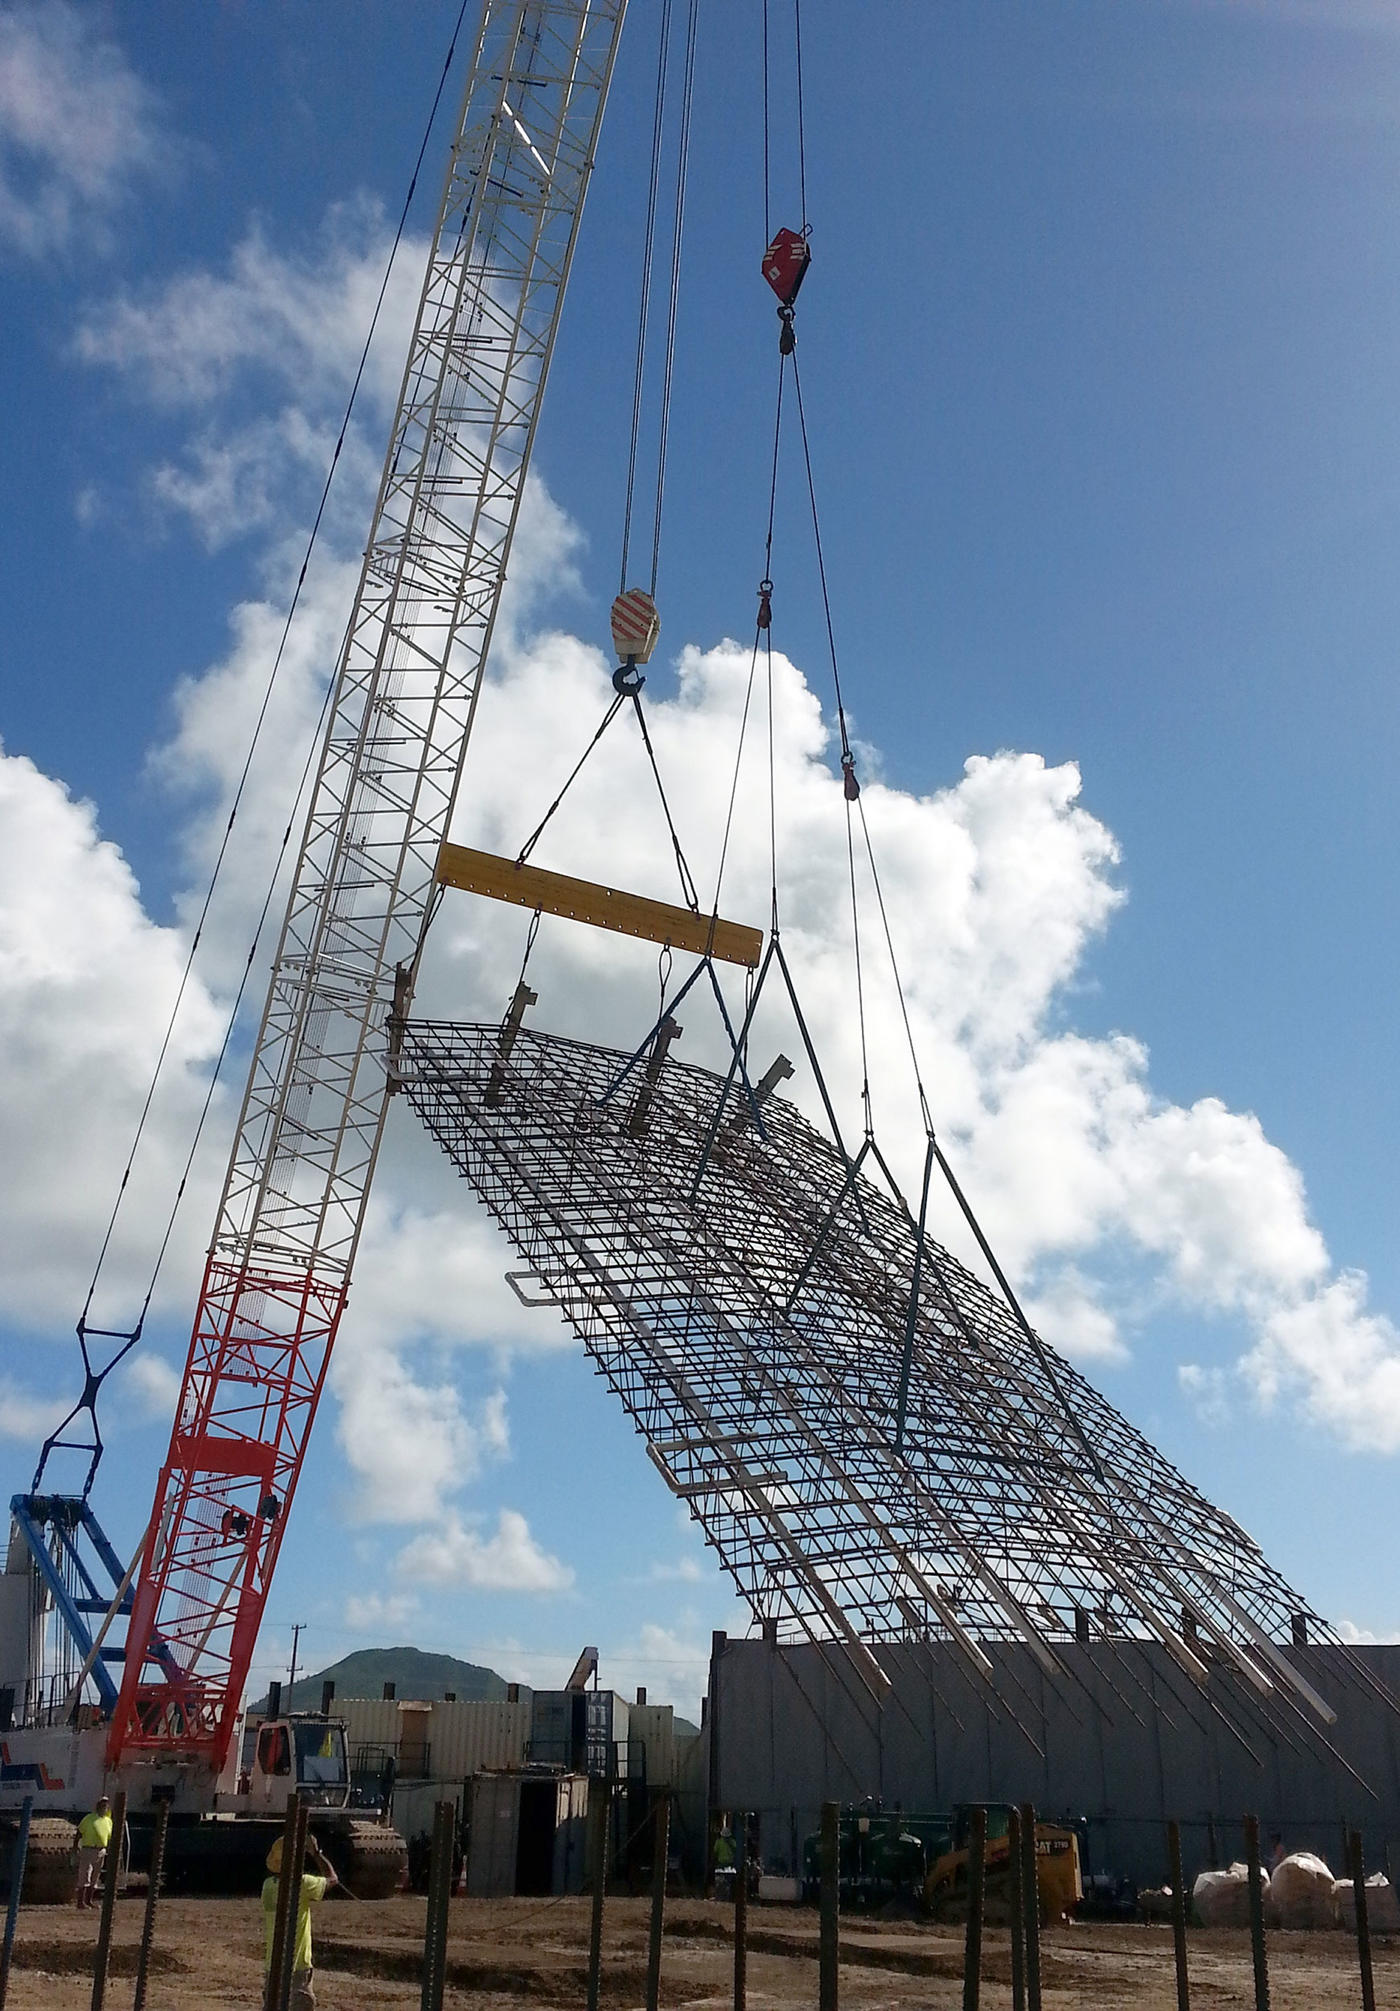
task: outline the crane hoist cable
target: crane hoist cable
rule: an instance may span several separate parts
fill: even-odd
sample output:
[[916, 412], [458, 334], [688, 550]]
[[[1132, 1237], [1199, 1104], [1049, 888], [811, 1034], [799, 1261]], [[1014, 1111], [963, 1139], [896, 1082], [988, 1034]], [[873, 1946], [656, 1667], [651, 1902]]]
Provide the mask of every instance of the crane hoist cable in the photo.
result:
[[685, 48], [667, 316], [657, 458], [657, 470], [651, 565], [651, 594], [655, 596], [659, 569], [667, 458], [684, 227], [699, 6], [699, 0], [690, 0]]
[[[36, 1489], [51, 1451], [63, 1443], [61, 1433], [85, 1411], [92, 1419], [94, 1445], [80, 1448], [94, 1453], [84, 1492], [90, 1489], [102, 1449], [94, 1408], [104, 1380], [139, 1341], [165, 1259], [236, 1023], [283, 863], [296, 827], [297, 813], [319, 749], [332, 687], [328, 684], [246, 958], [136, 1322], [131, 1329], [100, 1329], [88, 1321], [164, 1068], [265, 724], [365, 373], [368, 358], [467, 11], [468, 0], [461, 0], [420, 142], [300, 566], [211, 872], [76, 1328], [84, 1371], [84, 1395], [44, 1443], [34, 1483]], [[90, 1338], [120, 1342], [101, 1369], [94, 1369]]]
[[773, 549], [787, 361], [795, 358], [793, 306], [810, 262], [806, 211], [805, 122], [802, 105], [800, 0], [795, 0], [796, 73], [798, 110], [796, 135], [802, 228], [798, 231], [784, 230], [771, 236], [772, 146], [770, 0], [763, 0], [761, 15], [762, 39], [762, 181], [765, 252], [763, 274], [778, 296], [781, 333], [762, 576], [758, 586], [759, 604], [717, 873], [714, 906], [717, 913], [736, 805], [739, 779], [760, 646], [765, 656], [766, 690], [771, 926], [775, 935], [780, 927], [776, 832], [776, 784], [773, 709], [772, 646]]
[[[681, 61], [680, 102], [672, 207], [669, 282], [662, 345], [662, 380], [658, 405], [649, 592], [654, 597], [658, 580], [682, 262], [700, 0], [689, 0]], [[637, 483], [650, 336], [657, 231], [671, 57], [672, 0], [664, 0], [659, 29], [657, 73], [640, 287], [630, 435], [619, 570], [619, 596], [626, 592]]]
[[775, 586], [771, 577], [786, 365], [786, 355], [780, 355], [772, 446], [763, 574], [758, 586], [758, 608], [716, 876], [712, 910], [718, 913], [737, 800], [740, 775], [760, 649], [765, 648], [767, 672], [769, 743], [768, 747], [769, 791], [771, 928], [778, 930], [778, 900], [774, 798], [775, 781], [772, 738], [772, 597]]
[[618, 593], [613, 608], [613, 637], [623, 661], [613, 677], [615, 696], [562, 786], [521, 848], [516, 863], [523, 865], [626, 700], [630, 698], [663, 812], [686, 906], [700, 913], [697, 885], [678, 833], [640, 696], [644, 681], [635, 666], [648, 660], [659, 630], [654, 597], [658, 582], [680, 288], [700, 0], [689, 0], [682, 58], [672, 212], [670, 265], [662, 350], [662, 380], [658, 407], [649, 590], [626, 588], [640, 457], [662, 166], [665, 152], [666, 112], [671, 64], [672, 0], [664, 0], [659, 26], [655, 97], [640, 285], [631, 418], [622, 527]]
[[630, 539], [642, 414], [656, 224], [662, 156], [667, 80], [669, 71], [672, 0], [663, 0], [659, 29], [657, 74], [639, 305], [631, 424], [619, 571], [619, 595], [626, 590]]
[[[801, 9], [801, 0], [793, 0], [793, 42], [795, 85], [795, 105], [794, 134], [801, 233], [805, 237], [808, 227], [808, 217], [805, 148], [805, 95]], [[762, 61], [762, 105], [764, 232], [765, 244], [771, 239], [772, 173], [772, 70], [770, 16], [770, 0], [763, 0], [761, 15]]]

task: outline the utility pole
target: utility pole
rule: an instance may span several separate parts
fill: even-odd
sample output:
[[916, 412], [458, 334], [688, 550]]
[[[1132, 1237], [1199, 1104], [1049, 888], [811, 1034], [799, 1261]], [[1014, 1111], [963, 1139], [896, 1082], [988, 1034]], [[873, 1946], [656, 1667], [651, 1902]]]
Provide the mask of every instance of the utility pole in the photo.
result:
[[299, 1638], [306, 1623], [294, 1623], [292, 1629], [292, 1644], [289, 1673], [288, 1710], [294, 1709], [292, 1694], [295, 1685]]

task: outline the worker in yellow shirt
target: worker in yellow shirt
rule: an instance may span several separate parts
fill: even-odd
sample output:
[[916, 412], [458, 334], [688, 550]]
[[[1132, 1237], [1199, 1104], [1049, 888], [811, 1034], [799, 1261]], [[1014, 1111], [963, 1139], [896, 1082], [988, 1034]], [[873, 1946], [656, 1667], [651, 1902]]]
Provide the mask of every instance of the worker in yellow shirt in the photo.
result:
[[76, 1904], [79, 1911], [91, 1908], [95, 1891], [101, 1880], [113, 1828], [109, 1797], [103, 1796], [98, 1799], [93, 1811], [83, 1817], [78, 1826], [78, 1871]]
[[[310, 1908], [325, 1898], [326, 1892], [338, 1883], [336, 1873], [314, 1837], [307, 1838], [306, 1865], [301, 1881], [293, 1954], [290, 2011], [315, 2011]], [[278, 1890], [283, 1851], [282, 1838], [275, 1840], [266, 1859], [269, 1875], [263, 1884], [261, 1897], [265, 1932], [265, 1977], [269, 1982], [276, 1921]]]

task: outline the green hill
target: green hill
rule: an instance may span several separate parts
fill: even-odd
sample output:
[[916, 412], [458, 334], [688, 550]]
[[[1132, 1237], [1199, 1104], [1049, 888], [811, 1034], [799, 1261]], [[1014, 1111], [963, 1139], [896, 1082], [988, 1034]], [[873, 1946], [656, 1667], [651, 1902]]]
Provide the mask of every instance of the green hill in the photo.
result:
[[[506, 1699], [507, 1681], [489, 1668], [462, 1661], [447, 1654], [426, 1652], [410, 1646], [358, 1650], [321, 1670], [298, 1679], [290, 1695], [283, 1685], [283, 1710], [319, 1710], [323, 1681], [334, 1680], [336, 1700], [381, 1698], [385, 1682], [394, 1682], [398, 1699], [440, 1700], [449, 1689], [460, 1699]], [[249, 1707], [256, 1711], [266, 1711], [266, 1695]]]

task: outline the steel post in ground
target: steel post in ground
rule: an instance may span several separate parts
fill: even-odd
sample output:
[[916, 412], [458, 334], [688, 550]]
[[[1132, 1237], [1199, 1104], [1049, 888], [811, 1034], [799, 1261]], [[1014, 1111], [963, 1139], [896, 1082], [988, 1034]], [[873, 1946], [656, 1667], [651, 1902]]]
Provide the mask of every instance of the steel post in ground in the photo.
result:
[[1042, 2011], [1040, 1960], [1040, 1917], [1037, 1863], [1035, 1810], [1031, 1803], [1020, 1805], [1022, 1885], [1022, 1913], [1024, 1928], [1025, 1993], [1027, 2011]]
[[1175, 1819], [1167, 1824], [1169, 1877], [1172, 1899], [1172, 1918], [1178, 2011], [1190, 2011], [1190, 2003], [1186, 1932], [1187, 1912], [1182, 1860], [1180, 1826]]
[[1355, 1898], [1357, 1943], [1361, 1977], [1363, 2011], [1377, 2011], [1372, 1965], [1362, 1838], [1359, 1831], [1352, 1830], [1348, 1839], [1349, 1866]]
[[10, 1882], [3, 1941], [0, 1951], [0, 2011], [5, 2005], [12, 1962], [17, 1922], [26, 1865], [33, 1800], [33, 1795], [24, 1797], [21, 1809], [19, 1826], [12, 1847], [9, 1872]]
[[595, 1778], [590, 1781], [589, 1804], [590, 1857], [592, 1892], [586, 2004], [588, 2011], [598, 2011], [601, 1983], [602, 1937], [611, 1822], [611, 1794], [606, 1780]]
[[451, 1891], [455, 1834], [455, 1804], [444, 1799], [435, 1805], [431, 1852], [420, 2011], [442, 2011], [445, 1990], [446, 1952], [449, 1904]]
[[1257, 1815], [1245, 1815], [1244, 1831], [1248, 1872], [1249, 1906], [1255, 1992], [1256, 2011], [1270, 2011], [1270, 1996], [1264, 1926], [1262, 1877], [1259, 1846], [1259, 1821]]
[[133, 2011], [144, 2011], [157, 1908], [163, 1875], [169, 1823], [169, 1801], [163, 1800], [158, 1804], [150, 1854], [147, 1892], [133, 2001]]
[[820, 1850], [819, 2006], [819, 2011], [839, 2011], [839, 1855], [840, 1805], [834, 1802], [824, 1802], [821, 1811]]
[[963, 1998], [963, 2011], [979, 2011], [980, 1996], [982, 1932], [985, 1890], [987, 1811], [979, 1806], [972, 1811], [971, 1843], [969, 1852]]
[[1007, 1869], [1012, 2011], [1025, 2011], [1024, 1922], [1023, 1918], [1021, 1829], [1019, 1809], [1012, 1807], [1009, 1812]]
[[287, 1874], [287, 1915], [281, 1965], [276, 1981], [273, 2011], [290, 2011], [293, 1982], [296, 1971], [296, 1954], [299, 1935], [301, 1890], [310, 1813], [309, 1804], [300, 1793], [294, 1795], [295, 1811], [289, 1862], [284, 1848], [283, 1868]]
[[[652, 1817], [652, 1886], [646, 1990], [646, 2011], [659, 2011], [661, 1962], [669, 1846], [670, 1812], [669, 1794], [663, 1791], [655, 1801]], [[743, 1882], [742, 1863], [737, 1877]]]
[[296, 1842], [296, 1811], [299, 1799], [292, 1795], [282, 1829], [282, 1859], [278, 1865], [278, 1908], [272, 1917], [272, 1950], [268, 1956], [268, 1974], [264, 1980], [264, 2011], [278, 2011], [278, 1986], [282, 1980], [282, 1962], [288, 1946], [288, 1901], [292, 1895], [292, 1847]]
[[111, 1812], [112, 1827], [111, 1838], [106, 1851], [98, 1937], [94, 1960], [93, 1983], [91, 2002], [92, 2011], [102, 2011], [110, 1961], [112, 1929], [117, 1888], [120, 1876], [121, 1858], [125, 1827], [127, 1797], [124, 1791], [119, 1791], [113, 1801]]
[[720, 1817], [720, 1668], [727, 1649], [727, 1633], [723, 1630], [713, 1630], [708, 1689], [702, 1708], [707, 1734], [707, 1814], [704, 1883], [705, 1897], [715, 1897], [715, 1846]]
[[264, 2011], [276, 2011], [278, 1986], [280, 1980], [289, 1927], [288, 1908], [292, 1859], [297, 1822], [298, 1798], [294, 1795], [288, 1804], [282, 1833], [277, 1895], [272, 1943], [267, 1962], [264, 1996]]
[[734, 1966], [733, 1993], [734, 2011], [746, 2011], [747, 1953], [747, 1913], [748, 1891], [747, 1869], [750, 1815], [744, 1813], [734, 1817], [739, 1841], [739, 1872], [736, 1878], [734, 1897]]

